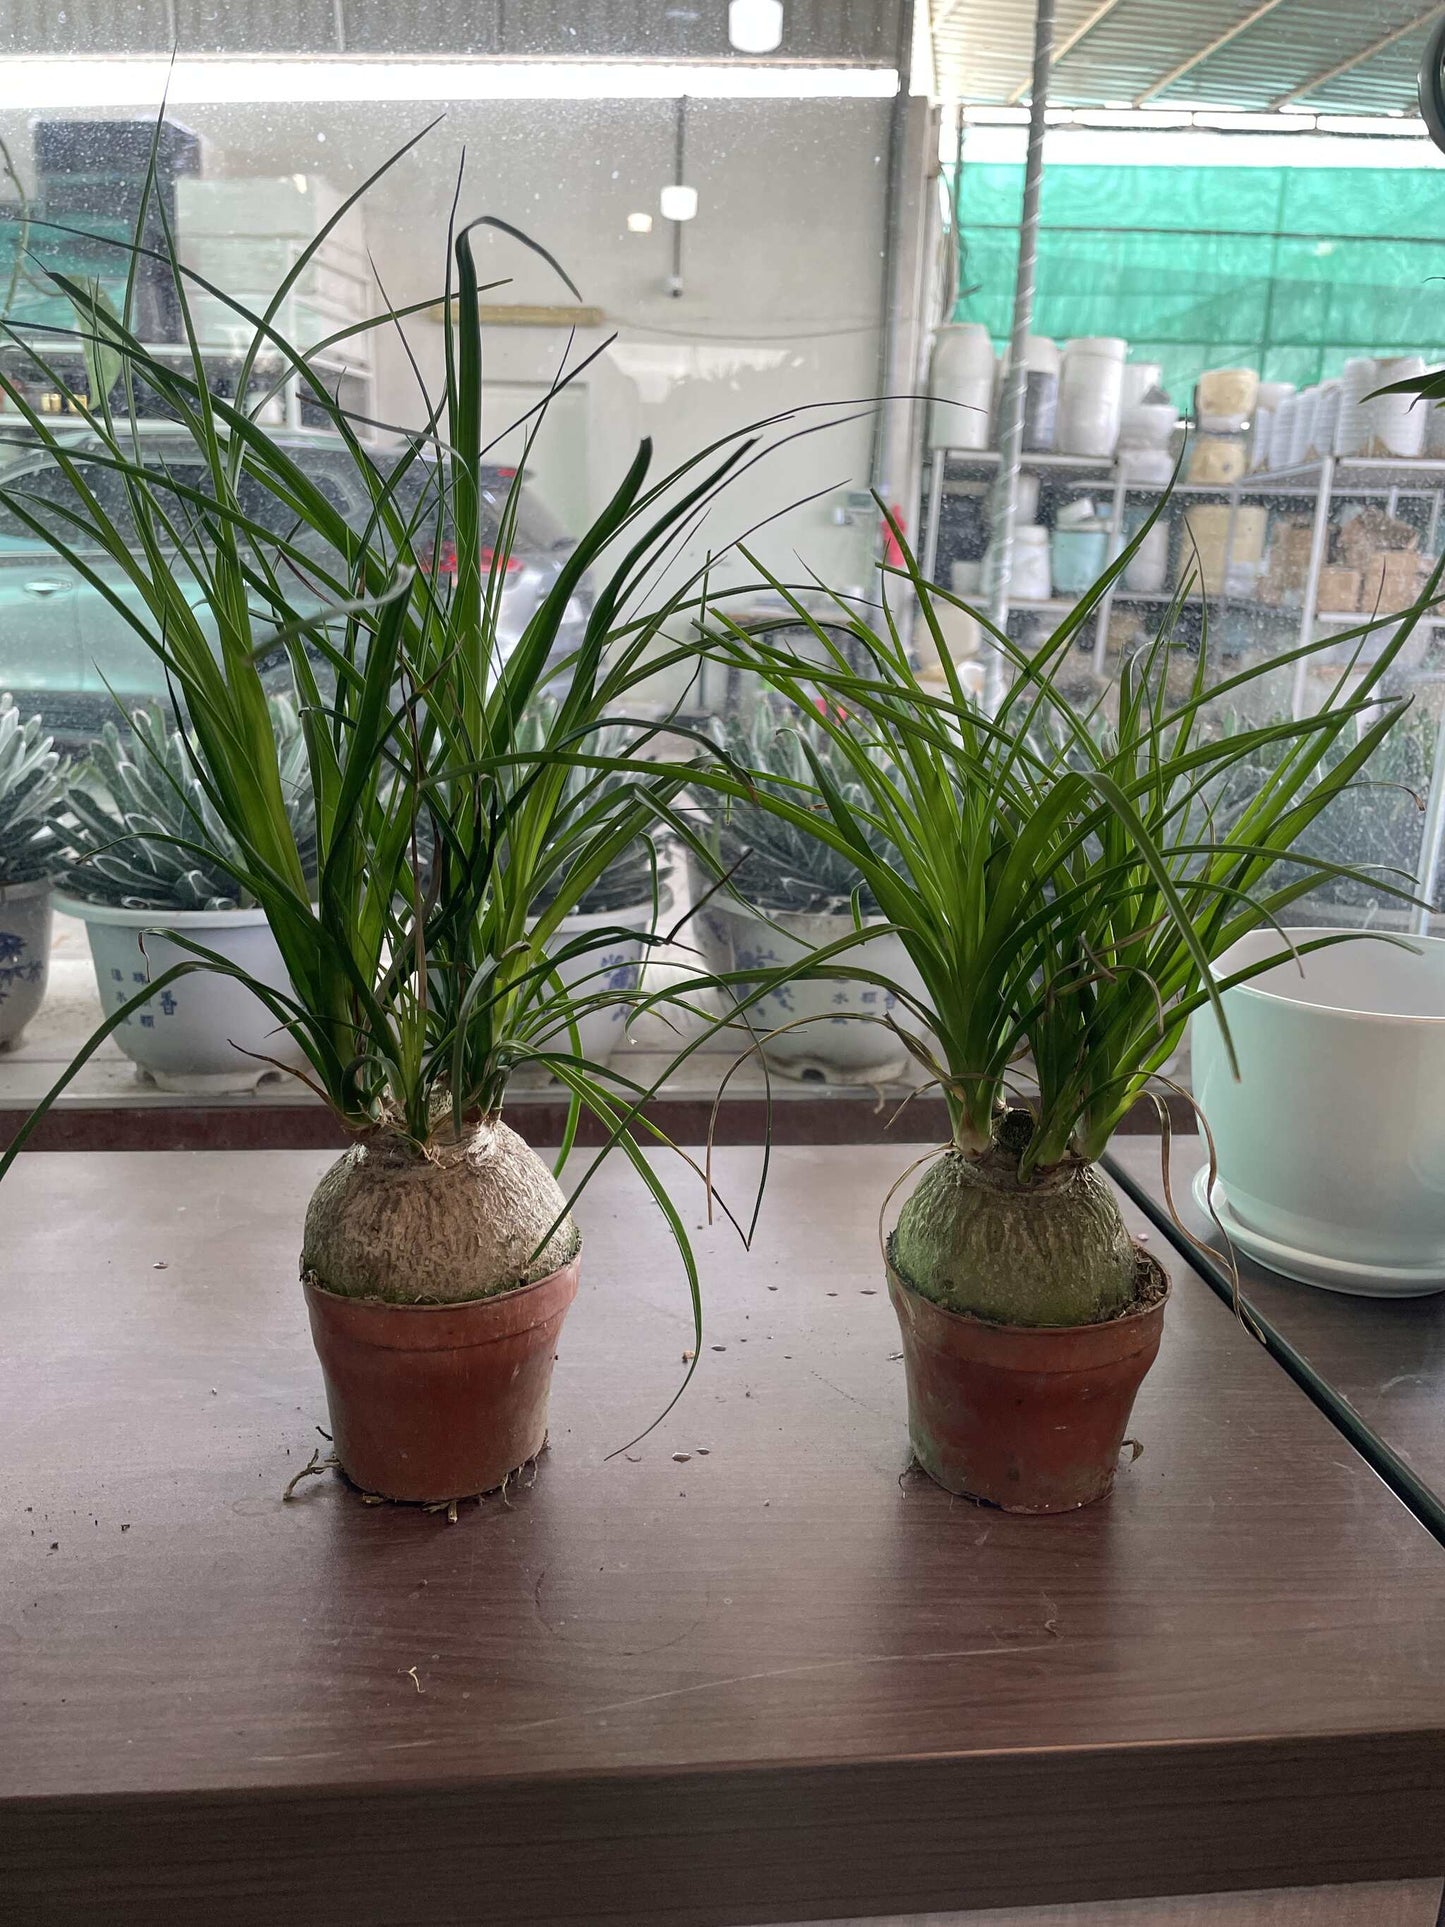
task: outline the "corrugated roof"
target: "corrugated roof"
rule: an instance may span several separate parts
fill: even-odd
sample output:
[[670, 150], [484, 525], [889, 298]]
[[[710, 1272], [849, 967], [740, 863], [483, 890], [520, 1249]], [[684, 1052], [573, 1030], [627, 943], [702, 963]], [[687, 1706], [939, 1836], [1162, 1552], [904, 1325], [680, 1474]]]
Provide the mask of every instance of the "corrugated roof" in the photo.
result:
[[[1056, 59], [1049, 97], [1059, 106], [1098, 106], [1126, 103], [1260, 110], [1287, 102], [1334, 113], [1414, 113], [1419, 58], [1437, 8], [1415, 0], [1059, 0], [1055, 37]], [[1033, 8], [1026, 0], [931, 0], [939, 70], [964, 101], [1008, 105], [1027, 97], [1032, 57]]]

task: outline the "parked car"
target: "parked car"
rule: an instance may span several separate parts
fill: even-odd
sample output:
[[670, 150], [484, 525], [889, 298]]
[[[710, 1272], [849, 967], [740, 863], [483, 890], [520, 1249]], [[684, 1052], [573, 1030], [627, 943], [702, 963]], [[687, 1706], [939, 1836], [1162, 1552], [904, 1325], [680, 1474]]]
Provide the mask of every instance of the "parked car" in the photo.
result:
[[[94, 737], [105, 721], [148, 700], [167, 706], [168, 694], [157, 657], [99, 588], [52, 550], [0, 498], [0, 689], [11, 690], [24, 714], [39, 711], [56, 738], [74, 743]], [[572, 543], [524, 480], [519, 490], [514, 540], [506, 562], [499, 617], [499, 642], [508, 654], [561, 569]], [[356, 529], [365, 525], [373, 505], [349, 453], [337, 437], [299, 432], [278, 437]], [[36, 515], [71, 540], [75, 533], [44, 507], [74, 500], [70, 485], [48, 454], [21, 448], [0, 469], [0, 490], [34, 502]], [[148, 463], [165, 463], [178, 480], [205, 486], [193, 443], [162, 424], [147, 423], [140, 429]], [[85, 458], [97, 445], [87, 431], [79, 430], [69, 450], [106, 511], [123, 529], [127, 519], [125, 488], [118, 475]], [[516, 470], [498, 465], [485, 471], [483, 562], [488, 565]], [[283, 534], [292, 526], [284, 509], [264, 488], [243, 478], [239, 492], [242, 506], [259, 522]], [[415, 545], [421, 562], [444, 575], [455, 568], [455, 549], [422, 526]], [[585, 587], [573, 595], [557, 652], [560, 660], [579, 643], [591, 604]], [[123, 601], [140, 606], [122, 570], [98, 547], [83, 559]], [[401, 492], [409, 513], [424, 499], [420, 467]], [[193, 606], [203, 607], [202, 586], [183, 569], [178, 575]], [[376, 456], [382, 467], [401, 458], [395, 451]]]

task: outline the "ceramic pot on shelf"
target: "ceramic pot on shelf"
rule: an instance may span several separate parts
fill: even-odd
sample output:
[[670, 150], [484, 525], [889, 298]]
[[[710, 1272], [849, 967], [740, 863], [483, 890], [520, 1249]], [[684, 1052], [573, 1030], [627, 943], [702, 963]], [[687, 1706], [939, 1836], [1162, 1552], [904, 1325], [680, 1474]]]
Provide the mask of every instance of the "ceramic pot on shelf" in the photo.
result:
[[0, 886], [0, 1051], [16, 1048], [27, 1025], [39, 1010], [47, 987], [51, 945], [51, 886], [47, 880]]
[[[1235, 1079], [1216, 1019], [1206, 1007], [1192, 1018], [1192, 1088], [1212, 1131], [1219, 1165], [1213, 1206], [1232, 1237], [1265, 1266], [1301, 1281], [1361, 1295], [1416, 1295], [1445, 1289], [1445, 939], [1411, 936], [1409, 949], [1363, 937], [1284, 962], [1224, 994], [1223, 1002], [1241, 1074]], [[1262, 929], [1245, 937], [1214, 965], [1217, 980], [1283, 951], [1277, 933]], [[1296, 928], [1295, 942], [1332, 932]]]
[[1285, 398], [1295, 393], [1294, 384], [1282, 382], [1260, 382], [1252, 421], [1249, 454], [1249, 468], [1253, 471], [1269, 468], [1270, 462], [1275, 413]]
[[1365, 401], [1365, 397], [1380, 384], [1379, 364], [1371, 357], [1354, 357], [1345, 362], [1340, 379], [1340, 397], [1335, 440], [1335, 452], [1344, 458], [1368, 454], [1372, 432], [1372, 404]]
[[[1008, 596], [1011, 603], [1046, 602], [1053, 595], [1050, 562], [1050, 529], [1038, 525], [1020, 524], [1013, 529]], [[994, 584], [994, 552], [991, 547], [985, 558], [982, 580], [985, 594], [991, 594]]]
[[[1052, 452], [1056, 446], [1057, 412], [1061, 360], [1060, 351], [1050, 338], [1032, 335], [1027, 338], [1025, 356], [1025, 386], [1022, 449], [1027, 452]], [[1000, 400], [1006, 383], [1008, 364], [1006, 356], [1000, 363]]]
[[1107, 527], [1094, 521], [1073, 526], [1058, 526], [1054, 529], [1050, 546], [1050, 566], [1053, 590], [1062, 596], [1079, 596], [1089, 589], [1105, 568], [1108, 558], [1109, 532]]
[[[262, 1078], [281, 1068], [305, 1068], [305, 1055], [269, 1009], [237, 979], [202, 967], [172, 982], [110, 1033], [118, 1046], [161, 1091], [212, 1095], [253, 1091]], [[262, 909], [187, 911], [119, 908], [56, 895], [56, 908], [85, 922], [103, 1008], [110, 1013], [169, 968], [195, 956], [164, 934], [171, 930], [243, 967], [252, 977], [285, 995], [293, 988]]]
[[[1170, 524], [1167, 516], [1161, 515], [1144, 536], [1137, 551], [1126, 566], [1122, 585], [1132, 593], [1148, 595], [1162, 593], [1167, 579], [1170, 532]], [[1141, 512], [1132, 516], [1128, 533], [1130, 540], [1145, 518]]]
[[937, 332], [930, 370], [929, 446], [967, 450], [983, 450], [988, 448], [995, 374], [995, 358], [988, 330], [978, 323], [955, 323], [942, 326]]
[[[910, 1062], [907, 1050], [880, 1020], [896, 1008], [893, 995], [873, 983], [798, 979], [775, 988], [752, 1004], [745, 1014], [771, 1070], [801, 1081], [847, 1084], [884, 1082], [899, 1076]], [[698, 943], [713, 970], [773, 970], [845, 937], [853, 928], [852, 911], [758, 911], [718, 890], [697, 915]], [[921, 990], [901, 939], [890, 933], [870, 939], [838, 957], [837, 966], [844, 969], [850, 960]], [[918, 1029], [909, 1012], [898, 1007], [896, 1015], [906, 1029]]]
[[[582, 998], [604, 991], [617, 992], [617, 1001], [595, 1006], [579, 1014], [576, 1024], [580, 1054], [599, 1066], [606, 1066], [623, 1042], [632, 1008], [625, 994], [639, 989], [650, 935], [670, 911], [671, 896], [663, 889], [655, 914], [651, 899], [612, 911], [578, 912], [564, 918], [548, 948], [559, 952], [578, 937], [609, 933], [608, 943], [561, 960], [557, 971], [566, 987]], [[571, 1050], [570, 1032], [564, 1028], [540, 1041], [559, 1051]]]
[[1291, 419], [1291, 431], [1285, 466], [1294, 468], [1303, 465], [1312, 441], [1314, 420], [1319, 398], [1318, 387], [1310, 387], [1300, 392], [1295, 398], [1295, 407]]
[[1064, 453], [1104, 460], [1111, 458], [1117, 445], [1122, 411], [1123, 358], [1128, 344], [1116, 338], [1083, 338], [1069, 342], [1065, 350], [1060, 383], [1057, 434], [1058, 448]]
[[1293, 420], [1299, 405], [1299, 394], [1292, 393], [1281, 398], [1273, 414], [1266, 466], [1269, 470], [1276, 471], [1288, 468], [1293, 432]]
[[[1369, 404], [1371, 427], [1371, 452], [1379, 456], [1415, 459], [1423, 455], [1426, 435], [1428, 406], [1412, 393], [1378, 395]], [[1381, 362], [1378, 367], [1378, 382], [1381, 387], [1403, 380], [1417, 378], [1424, 374], [1426, 365], [1422, 356], [1399, 357]]]

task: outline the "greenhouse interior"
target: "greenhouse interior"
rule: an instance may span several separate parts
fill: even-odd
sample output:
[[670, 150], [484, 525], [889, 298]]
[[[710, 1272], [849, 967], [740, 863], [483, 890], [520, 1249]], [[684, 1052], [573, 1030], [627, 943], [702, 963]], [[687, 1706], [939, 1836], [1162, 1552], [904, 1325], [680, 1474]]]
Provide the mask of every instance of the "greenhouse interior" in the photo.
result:
[[20, 1927], [461, 1927], [1445, 1927], [1445, 10], [1401, 0], [321, 0], [9, 1], [0, 37], [0, 1423], [13, 1448], [0, 1559], [0, 1921]]

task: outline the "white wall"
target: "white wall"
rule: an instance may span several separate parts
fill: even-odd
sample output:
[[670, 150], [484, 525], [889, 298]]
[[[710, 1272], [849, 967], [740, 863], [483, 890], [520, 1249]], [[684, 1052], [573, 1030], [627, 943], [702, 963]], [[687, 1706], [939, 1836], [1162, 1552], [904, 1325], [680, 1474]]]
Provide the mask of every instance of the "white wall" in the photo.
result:
[[[683, 295], [667, 295], [673, 227], [658, 215], [657, 192], [673, 176], [674, 102], [479, 103], [450, 106], [438, 128], [367, 197], [367, 240], [392, 305], [441, 291], [446, 220], [464, 150], [461, 214], [495, 213], [532, 233], [561, 259], [587, 302], [603, 307], [619, 340], [587, 380], [586, 409], [574, 408], [534, 459], [543, 489], [568, 521], [597, 508], [616, 484], [643, 433], [654, 436], [659, 464], [674, 464], [708, 441], [766, 415], [825, 402], [795, 425], [825, 421], [876, 393], [888, 102], [690, 102], [686, 177], [700, 192], [700, 213], [684, 230]], [[209, 141], [208, 173], [238, 176], [317, 172], [348, 193], [429, 117], [412, 107], [194, 108], [184, 117]], [[734, 487], [690, 550], [694, 559], [813, 491], [867, 486], [871, 423], [865, 418], [788, 448]], [[838, 587], [863, 582], [868, 531], [832, 525], [828, 502], [793, 509], [753, 539], [769, 565], [796, 579], [801, 560]], [[564, 337], [544, 330], [496, 328], [488, 339], [489, 371], [506, 402], [554, 374]], [[552, 274], [508, 239], [482, 231], [476, 241], [483, 278], [512, 273], [513, 286], [492, 299], [552, 302], [568, 298]], [[399, 424], [416, 424], [423, 411], [401, 344], [382, 337], [377, 351], [379, 412]], [[440, 327], [418, 320], [407, 332], [428, 381], [440, 374]], [[28, 177], [29, 132], [20, 116], [0, 116], [0, 131]], [[652, 234], [629, 234], [625, 218], [634, 208], [654, 214]], [[606, 337], [597, 332], [578, 341], [578, 353]]]

